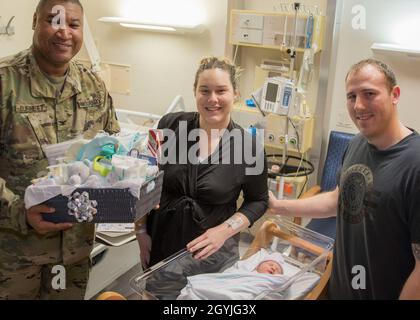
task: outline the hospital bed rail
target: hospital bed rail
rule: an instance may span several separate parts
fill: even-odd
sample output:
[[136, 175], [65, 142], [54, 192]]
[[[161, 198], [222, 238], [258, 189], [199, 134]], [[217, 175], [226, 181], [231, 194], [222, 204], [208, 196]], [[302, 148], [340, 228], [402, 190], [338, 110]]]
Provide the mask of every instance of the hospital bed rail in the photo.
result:
[[116, 109], [117, 117], [119, 121], [123, 128], [129, 128], [133, 129], [140, 124], [132, 120], [134, 119], [146, 119], [151, 120], [153, 124], [151, 126], [152, 129], [156, 129], [159, 121], [162, 117], [164, 115], [177, 111], [186, 111], [184, 100], [181, 95], [177, 95], [173, 100], [163, 115], [161, 115], [150, 113], [125, 109], [120, 108]]

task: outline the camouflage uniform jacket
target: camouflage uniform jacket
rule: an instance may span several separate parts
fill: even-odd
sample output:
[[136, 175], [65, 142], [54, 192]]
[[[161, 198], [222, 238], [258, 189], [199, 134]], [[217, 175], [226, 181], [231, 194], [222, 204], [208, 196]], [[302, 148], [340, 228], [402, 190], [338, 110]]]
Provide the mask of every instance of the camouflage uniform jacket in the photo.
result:
[[66, 264], [73, 264], [88, 256], [92, 248], [94, 236], [94, 225], [76, 225], [68, 231], [53, 233], [43, 236], [38, 235], [26, 222], [23, 199], [25, 190], [32, 179], [45, 174], [48, 163], [41, 146], [45, 144], [53, 144], [76, 138], [81, 135], [89, 139], [95, 136], [97, 132], [104, 130], [110, 133], [117, 133], [120, 128], [118, 124], [112, 102], [103, 82], [93, 73], [77, 62], [70, 62], [66, 80], [60, 96], [56, 95], [57, 89], [47, 79], [41, 71], [33, 56], [31, 48], [11, 57], [0, 59], [0, 241], [2, 245], [0, 249], [0, 267], [14, 267], [37, 264], [54, 263], [62, 261]]

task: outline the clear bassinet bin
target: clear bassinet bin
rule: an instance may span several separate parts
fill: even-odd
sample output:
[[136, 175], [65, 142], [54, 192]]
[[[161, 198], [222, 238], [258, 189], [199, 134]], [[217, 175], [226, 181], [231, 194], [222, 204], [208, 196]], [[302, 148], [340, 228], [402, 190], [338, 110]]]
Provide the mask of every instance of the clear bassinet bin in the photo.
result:
[[[286, 220], [276, 217], [271, 220], [265, 222], [254, 237], [248, 234], [249, 241], [241, 241], [241, 246], [246, 245], [246, 250], [240, 260], [244, 260], [253, 256], [263, 249], [272, 252], [280, 252], [284, 259], [284, 274], [288, 276], [287, 281], [269, 291], [255, 292], [251, 299], [278, 300], [304, 299], [311, 296], [313, 290], [319, 290], [320, 283], [325, 276], [332, 257], [332, 251], [334, 240]], [[239, 256], [227, 251], [218, 253], [218, 256], [202, 261], [196, 261], [188, 251], [183, 250], [130, 279], [130, 287], [144, 300], [176, 300], [183, 289], [189, 282], [189, 277], [204, 274], [220, 273], [236, 264]]]

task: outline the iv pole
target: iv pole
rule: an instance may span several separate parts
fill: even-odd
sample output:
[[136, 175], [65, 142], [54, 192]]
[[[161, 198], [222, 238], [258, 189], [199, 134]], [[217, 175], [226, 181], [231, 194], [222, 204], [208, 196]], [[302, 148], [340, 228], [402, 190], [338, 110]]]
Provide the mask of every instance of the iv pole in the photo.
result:
[[[286, 51], [289, 53], [291, 59], [290, 68], [290, 77], [293, 81], [297, 80], [295, 78], [294, 66], [295, 68], [296, 50], [297, 33], [298, 21], [298, 14], [300, 7], [300, 3], [296, 2], [294, 3], [295, 17], [295, 22], [293, 40], [291, 48]], [[283, 151], [282, 156], [282, 170], [286, 166], [288, 150], [289, 136], [288, 138], [289, 126], [289, 118], [287, 114], [286, 118], [285, 133], [285, 139]], [[284, 188], [284, 177], [282, 174], [280, 177], [280, 188], [278, 198], [283, 200]]]
[[[294, 2], [295, 18], [295, 23], [293, 39], [292, 47], [286, 51], [291, 56], [290, 73], [290, 78], [295, 81], [294, 64], [295, 66], [296, 52], [297, 29], [298, 21], [298, 12], [300, 8], [300, 3]], [[281, 171], [285, 167], [288, 148], [289, 139], [288, 135], [289, 125], [289, 118], [287, 114], [286, 118], [285, 135], [285, 146], [283, 149], [282, 160], [282, 164]], [[284, 196], [284, 175], [280, 174], [280, 180], [278, 197], [277, 198], [281, 200]], [[271, 250], [276, 250], [279, 240], [276, 236], [271, 246]]]
[[294, 3], [295, 17], [295, 22], [293, 39], [292, 46], [289, 50], [288, 48], [288, 52], [291, 58], [291, 63], [290, 70], [291, 74], [290, 77], [294, 80], [295, 80], [294, 69], [295, 65], [296, 53], [297, 31], [298, 23], [298, 13], [300, 9], [300, 3], [296, 2]]

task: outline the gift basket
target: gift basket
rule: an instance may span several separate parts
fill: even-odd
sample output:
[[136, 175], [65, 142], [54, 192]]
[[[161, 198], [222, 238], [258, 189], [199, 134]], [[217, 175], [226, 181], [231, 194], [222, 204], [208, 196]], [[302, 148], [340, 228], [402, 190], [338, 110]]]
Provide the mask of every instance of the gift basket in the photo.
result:
[[158, 157], [160, 145], [159, 136], [154, 129], [147, 133], [130, 133], [112, 136], [105, 133], [100, 133], [92, 140], [77, 139], [58, 144], [43, 147], [44, 152], [50, 164], [47, 175], [33, 181], [25, 193], [25, 204], [26, 208], [41, 204], [54, 208], [54, 213], [43, 214], [44, 220], [55, 223], [132, 223], [140, 219], [159, 204], [164, 174], [158, 167]]

